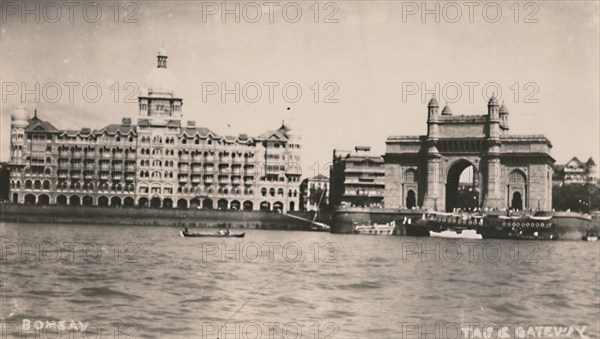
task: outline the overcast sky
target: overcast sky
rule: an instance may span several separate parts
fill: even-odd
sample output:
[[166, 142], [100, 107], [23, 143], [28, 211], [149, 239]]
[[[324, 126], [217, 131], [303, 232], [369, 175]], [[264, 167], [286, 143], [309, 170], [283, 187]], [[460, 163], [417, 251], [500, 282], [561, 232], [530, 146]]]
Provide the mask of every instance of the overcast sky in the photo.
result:
[[[98, 16], [92, 3], [78, 2], [72, 13], [61, 1], [62, 13], [58, 18], [55, 6], [27, 1], [28, 8], [35, 12], [22, 17], [22, 2], [2, 3], [1, 46], [2, 107], [1, 116], [1, 160], [7, 161], [10, 114], [20, 101], [24, 83], [30, 90], [40, 83], [40, 99], [28, 94], [25, 107], [61, 129], [97, 128], [120, 121], [122, 117], [137, 118], [137, 100], [125, 100], [138, 87], [143, 87], [146, 75], [156, 66], [156, 53], [162, 45], [168, 50], [168, 68], [177, 76], [177, 95], [183, 98], [184, 120], [193, 120], [219, 134], [258, 134], [279, 127], [283, 118], [302, 133], [304, 175], [311, 175], [310, 164], [317, 162], [323, 166], [330, 162], [333, 149], [351, 149], [356, 145], [370, 145], [377, 154], [385, 153], [385, 138], [390, 135], [418, 135], [426, 132], [426, 104], [431, 95], [422, 94], [439, 86], [438, 98], [442, 107], [449, 99], [453, 114], [484, 114], [487, 110], [485, 97], [500, 88], [503, 100], [509, 109], [511, 134], [545, 134], [553, 144], [553, 157], [562, 164], [575, 155], [584, 161], [591, 155], [599, 162], [599, 3], [594, 1], [566, 1], [477, 3], [473, 8], [462, 3], [427, 2], [429, 11], [439, 5], [439, 23], [433, 13], [422, 17], [421, 2], [381, 1], [336, 1], [314, 5], [313, 1], [281, 2], [277, 4], [240, 2], [240, 23], [232, 13], [222, 18], [222, 2], [176, 1], [121, 2], [117, 13], [113, 1], [96, 3], [103, 12]], [[220, 93], [209, 95], [214, 83], [233, 89], [238, 82], [242, 93], [239, 104], [231, 93], [222, 104]], [[75, 82], [73, 100], [69, 103], [69, 82]], [[94, 103], [95, 83], [102, 91], [102, 96]], [[296, 83], [303, 94], [294, 104]], [[269, 102], [269, 88], [274, 81], [273, 103]], [[260, 85], [263, 96], [256, 98], [255, 83]], [[56, 100], [56, 82], [63, 94]], [[83, 96], [82, 89], [87, 83], [88, 97]], [[236, 2], [228, 2], [229, 9], [235, 8]], [[281, 91], [288, 84], [287, 98]], [[315, 82], [319, 84], [317, 103]], [[257, 19], [257, 9], [263, 14]]]

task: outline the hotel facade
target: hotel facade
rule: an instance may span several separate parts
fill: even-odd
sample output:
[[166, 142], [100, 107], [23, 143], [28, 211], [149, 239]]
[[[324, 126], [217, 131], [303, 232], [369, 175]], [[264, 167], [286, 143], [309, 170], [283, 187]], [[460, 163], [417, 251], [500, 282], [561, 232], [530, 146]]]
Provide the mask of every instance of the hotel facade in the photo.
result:
[[130, 118], [123, 118], [120, 124], [112, 124], [100, 129], [60, 130], [34, 113], [33, 117], [20, 106], [11, 114], [10, 157], [10, 201], [21, 204], [171, 208], [187, 208], [276, 211], [284, 212], [299, 210], [301, 168], [300, 163], [301, 136], [284, 124], [278, 129], [268, 131], [256, 137], [241, 134], [236, 136], [220, 136], [206, 127], [197, 127], [194, 121], [181, 122], [183, 101], [174, 94], [174, 75], [167, 68], [167, 53], [162, 48], [157, 55], [157, 67], [149, 73], [146, 79], [147, 91], [139, 95], [139, 113], [136, 125]]

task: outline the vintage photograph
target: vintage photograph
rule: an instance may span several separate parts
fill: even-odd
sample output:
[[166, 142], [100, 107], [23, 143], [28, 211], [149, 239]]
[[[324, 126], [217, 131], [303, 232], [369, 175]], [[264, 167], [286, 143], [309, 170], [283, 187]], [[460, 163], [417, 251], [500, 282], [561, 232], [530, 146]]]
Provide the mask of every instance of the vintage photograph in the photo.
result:
[[1, 0], [0, 21], [0, 338], [26, 339], [132, 338], [271, 339], [600, 339], [600, 0], [491, 1], [315, 0], [276, 1], [198, 0]]

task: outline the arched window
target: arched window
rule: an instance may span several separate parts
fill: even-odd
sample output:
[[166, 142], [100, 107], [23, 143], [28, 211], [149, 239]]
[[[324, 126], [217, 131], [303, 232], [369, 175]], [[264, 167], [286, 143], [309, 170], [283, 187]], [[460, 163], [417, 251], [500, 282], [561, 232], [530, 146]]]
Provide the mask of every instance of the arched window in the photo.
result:
[[416, 182], [416, 174], [414, 170], [410, 169], [409, 169], [404, 172], [404, 182]]
[[512, 184], [525, 184], [526, 182], [526, 177], [524, 173], [522, 171], [518, 170], [513, 170], [509, 175], [509, 183]]

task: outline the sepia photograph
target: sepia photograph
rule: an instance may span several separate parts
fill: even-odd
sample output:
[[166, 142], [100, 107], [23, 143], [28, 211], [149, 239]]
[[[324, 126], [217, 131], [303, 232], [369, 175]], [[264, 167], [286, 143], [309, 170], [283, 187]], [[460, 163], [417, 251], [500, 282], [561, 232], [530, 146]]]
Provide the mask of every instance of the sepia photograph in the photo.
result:
[[600, 339], [600, 0], [499, 0], [493, 1], [405, 0], [0, 0], [0, 338], [39, 339], [129, 338], [186, 339]]

